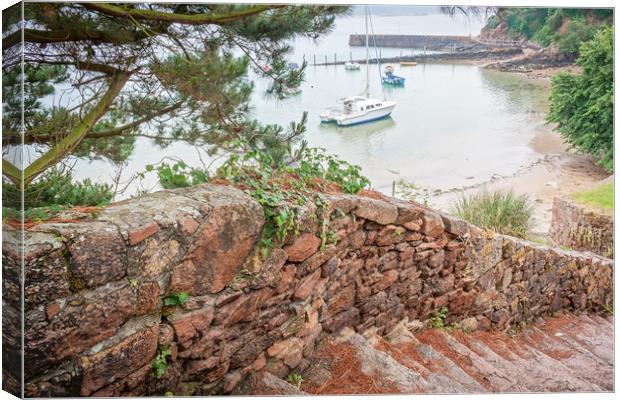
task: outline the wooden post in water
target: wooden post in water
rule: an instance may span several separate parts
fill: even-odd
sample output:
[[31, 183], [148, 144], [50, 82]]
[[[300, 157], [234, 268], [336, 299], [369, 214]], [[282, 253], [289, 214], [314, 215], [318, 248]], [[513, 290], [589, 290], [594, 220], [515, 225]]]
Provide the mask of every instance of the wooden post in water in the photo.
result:
[[316, 65], [316, 56], [317, 55], [313, 54], [313, 61], [315, 67]]
[[396, 185], [396, 181], [393, 181], [392, 184], [392, 197], [395, 197], [395, 191]]
[[328, 64], [327, 55], [325, 55], [325, 65], [327, 65]]
[[337, 62], [337, 56], [335, 52], [334, 54], [334, 62], [335, 66]]
[[352, 61], [352, 53], [350, 50], [350, 61]]

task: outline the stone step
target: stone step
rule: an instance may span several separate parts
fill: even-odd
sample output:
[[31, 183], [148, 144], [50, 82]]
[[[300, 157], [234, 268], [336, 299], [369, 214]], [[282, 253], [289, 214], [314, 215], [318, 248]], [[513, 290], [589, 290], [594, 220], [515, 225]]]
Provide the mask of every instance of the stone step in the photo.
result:
[[608, 341], [611, 345], [612, 342], [613, 344], [614, 330], [613, 324], [603, 317], [593, 314], [589, 315], [585, 314], [579, 315], [579, 319], [588, 325], [588, 332], [597, 332], [597, 336], [604, 335], [604, 339]]
[[234, 395], [240, 395], [244, 396], [249, 395], [274, 396], [296, 396], [307, 395], [307, 394], [289, 383], [266, 371], [262, 371], [249, 374], [242, 383], [237, 386], [232, 393]]
[[613, 336], [606, 335], [603, 331], [599, 330], [592, 326], [573, 316], [562, 316], [547, 320], [544, 324], [553, 335], [568, 342], [575, 347], [580, 347], [607, 363], [609, 365], [613, 365]]
[[496, 369], [496, 367], [442, 330], [434, 329], [428, 329], [414, 335], [421, 342], [430, 346], [436, 351], [442, 354], [448, 358], [489, 392], [509, 392], [526, 391], [525, 387], [517, 382], [514, 378], [506, 374], [504, 371]]
[[571, 370], [583, 380], [591, 382], [605, 390], [610, 390], [613, 386], [613, 367], [607, 364], [578, 345], [575, 347], [569, 342], [536, 327], [533, 327], [520, 336], [522, 341], [529, 346], [544, 353], [549, 357], [557, 360], [563, 365]]
[[485, 388], [444, 355], [436, 351], [430, 346], [422, 343], [412, 334], [399, 324], [394, 330], [387, 335], [385, 339], [379, 337], [374, 344], [375, 348], [388, 353], [393, 358], [403, 365], [420, 373], [431, 385], [425, 392], [434, 393], [481, 393], [486, 392]]
[[315, 354], [312, 365], [304, 374], [305, 381], [301, 388], [312, 395], [339, 394], [379, 394], [422, 393], [429, 384], [414, 368], [410, 369], [399, 363], [388, 354], [375, 348], [369, 341], [349, 328], [345, 328], [335, 337], [327, 337]]
[[368, 376], [373, 376], [385, 382], [389, 382], [394, 389], [394, 393], [421, 393], [429, 387], [429, 382], [424, 379], [421, 374], [400, 364], [393, 358], [385, 352], [378, 350], [366, 339], [357, 333], [344, 331], [337, 339], [337, 343], [346, 343], [353, 346], [356, 350], [357, 357], [361, 365], [361, 372]]
[[514, 340], [506, 334], [495, 332], [477, 332], [471, 335], [455, 332], [452, 336], [473, 350], [501, 370], [512, 376], [529, 391], [536, 392], [601, 391], [600, 386], [582, 380], [574, 372], [543, 353], [531, 347], [525, 345], [518, 340]]
[[526, 392], [597, 392], [613, 390], [613, 361], [610, 357], [613, 341], [612, 319], [593, 315], [563, 315], [542, 321], [513, 336], [500, 332], [482, 332], [467, 333], [445, 329], [426, 329], [412, 334], [404, 321], [382, 338], [370, 330], [361, 335], [348, 328], [343, 329], [338, 336], [326, 338], [309, 370], [304, 372], [303, 391], [313, 394], [376, 394]]

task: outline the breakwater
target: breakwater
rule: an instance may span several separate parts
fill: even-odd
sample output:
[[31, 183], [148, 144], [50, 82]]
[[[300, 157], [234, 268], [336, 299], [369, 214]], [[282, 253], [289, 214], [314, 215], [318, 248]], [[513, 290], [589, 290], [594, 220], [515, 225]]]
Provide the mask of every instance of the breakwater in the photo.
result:
[[[455, 52], [437, 53], [429, 54], [409, 55], [393, 57], [377, 57], [369, 59], [369, 64], [375, 64], [379, 62], [383, 64], [390, 63], [397, 63], [403, 61], [414, 61], [420, 63], [427, 63], [449, 61], [467, 61], [482, 60], [486, 59], [491, 60], [500, 60], [524, 54], [522, 50], [518, 48], [506, 48], [504, 49], [499, 49]], [[322, 63], [316, 63], [315, 66], [337, 65], [341, 65], [349, 60], [337, 60], [335, 61], [326, 61]], [[367, 61], [364, 59], [351, 60], [361, 64]]]
[[[479, 43], [470, 36], [449, 36], [443, 35], [439, 36], [429, 35], [395, 35], [375, 34], [369, 36], [369, 42], [370, 46], [400, 48], [410, 48], [425, 49], [435, 51], [439, 51], [466, 45], [475, 45]], [[351, 34], [349, 37], [349, 46], [365, 46], [365, 35], [361, 34]]]

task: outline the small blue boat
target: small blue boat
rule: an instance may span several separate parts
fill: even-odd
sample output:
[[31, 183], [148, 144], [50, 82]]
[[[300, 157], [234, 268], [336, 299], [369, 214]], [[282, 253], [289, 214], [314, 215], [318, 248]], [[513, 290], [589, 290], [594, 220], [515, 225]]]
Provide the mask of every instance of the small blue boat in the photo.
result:
[[393, 73], [393, 69], [390, 65], [385, 68], [385, 74], [382, 78], [382, 83], [387, 85], [398, 86], [404, 86], [405, 82], [405, 78], [400, 76], [394, 75]]

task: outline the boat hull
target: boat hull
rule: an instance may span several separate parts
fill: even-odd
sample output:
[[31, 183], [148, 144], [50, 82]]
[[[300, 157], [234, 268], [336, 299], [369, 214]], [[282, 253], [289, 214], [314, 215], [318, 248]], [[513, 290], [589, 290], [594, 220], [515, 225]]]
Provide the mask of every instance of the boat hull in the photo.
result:
[[361, 114], [354, 114], [346, 116], [339, 117], [334, 120], [338, 126], [349, 126], [361, 124], [370, 122], [389, 117], [391, 114], [396, 104], [393, 104], [379, 109], [370, 110], [365, 113]]

